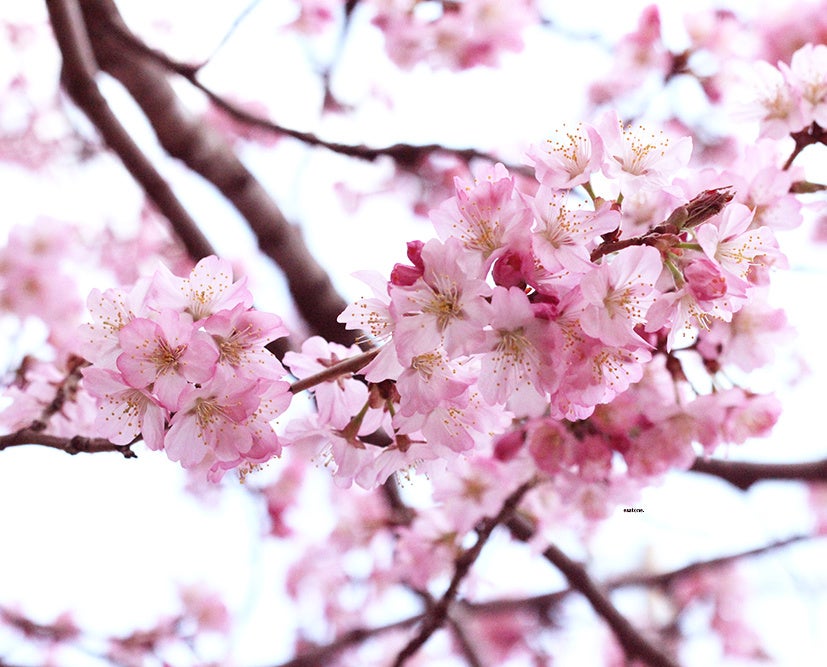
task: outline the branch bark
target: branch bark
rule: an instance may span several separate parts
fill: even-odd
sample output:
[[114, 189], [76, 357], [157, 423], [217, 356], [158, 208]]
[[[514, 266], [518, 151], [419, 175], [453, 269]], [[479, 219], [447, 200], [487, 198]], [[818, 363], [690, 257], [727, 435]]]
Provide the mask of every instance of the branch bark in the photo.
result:
[[808, 481], [813, 482], [827, 482], [827, 459], [809, 462], [797, 463], [758, 463], [698, 458], [689, 470], [718, 477], [728, 482], [737, 488], [746, 491], [754, 484], [760, 481], [773, 480]]
[[505, 522], [512, 516], [525, 493], [533, 486], [533, 481], [524, 483], [507, 497], [497, 515], [485, 520], [477, 531], [478, 535], [476, 543], [457, 558], [453, 577], [447, 589], [440, 600], [427, 611], [423, 624], [419, 632], [398, 654], [393, 667], [400, 667], [424, 645], [433, 634], [437, 630], [446, 622], [450, 605], [455, 601], [461, 583], [467, 575], [495, 528]]
[[201, 258], [216, 253], [189, 213], [177, 198], [169, 185], [127, 132], [107, 103], [96, 82], [98, 67], [91, 47], [78, 0], [47, 0], [46, 3], [55, 37], [63, 58], [61, 77], [64, 86], [70, 97], [89, 119], [101, 135], [108, 146], [121, 160], [129, 172], [142, 187], [152, 202], [170, 222], [174, 232], [185, 247], [191, 258], [196, 261]]
[[[588, 601], [596, 613], [604, 619], [614, 633], [629, 659], [639, 658], [652, 667], [679, 667], [676, 662], [640, 634], [628, 620], [617, 609], [611, 602], [604, 590], [593, 581], [583, 566], [572, 560], [556, 546], [551, 545], [543, 551], [544, 557], [562, 572], [572, 588], [580, 592]], [[534, 529], [527, 520], [521, 517], [514, 517], [507, 523], [514, 537], [526, 542], [533, 535]]]

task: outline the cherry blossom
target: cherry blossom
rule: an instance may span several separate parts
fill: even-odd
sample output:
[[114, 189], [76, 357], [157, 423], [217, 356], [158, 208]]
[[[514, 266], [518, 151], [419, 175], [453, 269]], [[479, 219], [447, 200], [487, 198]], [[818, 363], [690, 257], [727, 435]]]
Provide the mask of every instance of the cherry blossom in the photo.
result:
[[573, 127], [563, 126], [555, 130], [553, 137], [546, 140], [543, 144], [531, 146], [527, 155], [535, 170], [535, 175], [540, 183], [553, 189], [569, 189], [588, 182], [593, 173], [600, 171], [603, 161], [603, 141], [594, 127], [580, 123]]
[[586, 306], [580, 315], [579, 320], [584, 332], [608, 345], [643, 344], [643, 340], [634, 330], [636, 325], [645, 322], [645, 317], [657, 294], [654, 287], [664, 267], [659, 254], [653, 247], [637, 246], [621, 250], [612, 261], [601, 265], [598, 269], [586, 275], [581, 282], [580, 286]]
[[669, 190], [672, 181], [680, 169], [688, 163], [693, 144], [689, 137], [683, 137], [674, 142], [661, 130], [653, 130], [642, 125], [624, 126], [614, 112], [608, 112], [599, 121], [597, 127], [604, 144], [605, 157], [603, 171], [610, 178], [618, 180], [619, 191], [625, 196], [631, 196], [642, 190]]

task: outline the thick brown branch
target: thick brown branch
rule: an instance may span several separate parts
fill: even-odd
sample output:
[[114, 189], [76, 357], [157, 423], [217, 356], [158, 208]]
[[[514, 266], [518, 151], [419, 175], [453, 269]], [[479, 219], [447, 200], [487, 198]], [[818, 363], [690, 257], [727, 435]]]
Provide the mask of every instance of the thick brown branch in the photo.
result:
[[[571, 587], [584, 595], [596, 613], [606, 621], [614, 633], [629, 659], [639, 658], [652, 667], [678, 667], [676, 662], [643, 637], [612, 603], [605, 592], [592, 580], [583, 566], [572, 560], [556, 546], [550, 545], [543, 553], [544, 557], [562, 572]], [[516, 538], [524, 541], [530, 539], [533, 534], [533, 529], [529, 522], [521, 517], [514, 517], [508, 523], [509, 529]]]
[[11, 447], [27, 445], [38, 445], [60, 450], [73, 455], [81, 453], [119, 452], [125, 459], [138, 457], [131, 448], [131, 444], [123, 445], [116, 445], [103, 438], [91, 438], [82, 436], [64, 437], [47, 434], [32, 428], [28, 428], [9, 434], [0, 436], [0, 451]]
[[728, 482], [741, 490], [747, 490], [754, 484], [760, 481], [771, 480], [785, 480], [819, 482], [827, 482], [827, 459], [809, 462], [797, 463], [757, 463], [698, 458], [689, 470], [715, 476]]
[[96, 128], [112, 151], [116, 153], [132, 176], [142, 187], [152, 202], [170, 222], [174, 231], [194, 261], [215, 252], [195, 222], [177, 198], [168, 184], [133, 140], [112, 111], [95, 81], [97, 67], [77, 0], [47, 0], [47, 5], [54, 34], [63, 57], [62, 78], [63, 84], [73, 101], [86, 115]]
[[166, 77], [167, 72], [157, 61], [124, 46], [114, 32], [130, 34], [112, 0], [84, 0], [82, 7], [94, 53], [101, 68], [121, 82], [143, 111], [153, 128], [160, 143], [170, 155], [179, 159], [218, 189], [246, 220], [257, 239], [260, 249], [283, 270], [300, 313], [313, 331], [329, 340], [351, 345], [358, 335], [345, 329], [335, 320], [347, 304], [334, 288], [328, 275], [310, 253], [297, 227], [289, 223], [263, 186], [240, 161], [220, 134], [187, 112]]
[[394, 667], [400, 667], [424, 645], [433, 634], [437, 630], [446, 622], [449, 608], [456, 598], [461, 583], [465, 578], [496, 527], [509, 520], [527, 491], [534, 485], [530, 480], [519, 487], [506, 498], [501, 509], [495, 517], [485, 519], [477, 531], [477, 542], [457, 558], [453, 577], [447, 589], [440, 600], [428, 610], [419, 632], [402, 650], [393, 663]]

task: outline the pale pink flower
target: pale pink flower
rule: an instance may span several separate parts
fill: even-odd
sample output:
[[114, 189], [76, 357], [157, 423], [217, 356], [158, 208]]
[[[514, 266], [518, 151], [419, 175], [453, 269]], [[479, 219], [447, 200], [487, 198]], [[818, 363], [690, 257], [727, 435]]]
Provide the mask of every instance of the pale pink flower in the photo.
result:
[[554, 131], [553, 136], [540, 145], [532, 145], [526, 155], [534, 168], [537, 180], [542, 184], [553, 189], [569, 189], [589, 181], [592, 173], [600, 171], [603, 160], [603, 143], [596, 129], [589, 125], [578, 123], [574, 128], [564, 124]]
[[199, 261], [186, 279], [173, 275], [163, 264], [153, 276], [147, 299], [151, 307], [158, 310], [169, 308], [187, 312], [192, 316], [193, 321], [198, 322], [221, 310], [230, 310], [240, 303], [248, 308], [252, 306], [252, 296], [246, 286], [246, 277], [233, 283], [233, 273], [231, 263], [213, 256], [208, 256]]
[[800, 107], [805, 127], [813, 122], [818, 123], [822, 128], [827, 127], [827, 45], [823, 44], [815, 45], [808, 43], [793, 54], [789, 68], [782, 63], [780, 65], [787, 78], [800, 94]]
[[415, 413], [426, 413], [435, 408], [441, 401], [459, 396], [473, 381], [473, 375], [458, 362], [449, 360], [441, 348], [414, 356], [411, 360], [410, 366], [402, 371], [398, 377], [396, 387], [400, 395], [400, 412], [407, 417]]
[[238, 304], [231, 310], [223, 310], [212, 315], [203, 322], [204, 330], [211, 335], [218, 350], [217, 364], [231, 367], [237, 374], [254, 379], [261, 378], [280, 379], [285, 375], [285, 371], [274, 355], [265, 348], [266, 344], [275, 339], [287, 336], [289, 332], [278, 315], [252, 310], [242, 304]]
[[645, 348], [638, 347], [632, 350], [623, 347], [607, 346], [600, 341], [586, 336], [569, 327], [562, 327], [565, 338], [565, 372], [561, 373], [560, 387], [551, 397], [552, 416], [572, 420], [584, 419], [590, 415], [597, 404], [608, 402], [642, 377], [644, 366], [651, 358], [651, 353]]
[[424, 265], [424, 275], [409, 287], [394, 287], [390, 295], [397, 319], [394, 341], [400, 362], [406, 364], [416, 355], [434, 350], [442, 344], [449, 356], [473, 351], [483, 338], [483, 327], [488, 323], [490, 307], [485, 298], [491, 290], [473, 266], [469, 267], [464, 260], [469, 259], [460, 241], [450, 236], [444, 244], [435, 239], [428, 241], [421, 252]]
[[380, 448], [365, 444], [354, 437], [346, 437], [341, 430], [332, 428], [330, 424], [320, 422], [316, 413], [305, 417], [291, 420], [285, 430], [285, 438], [290, 444], [291, 450], [297, 451], [307, 458], [330, 469], [335, 483], [339, 488], [349, 488], [364, 468], [371, 465], [380, 451]]
[[120, 374], [110, 370], [91, 367], [83, 370], [84, 386], [89, 393], [97, 399], [96, 429], [102, 436], [119, 445], [129, 444], [140, 434], [149, 448], [155, 450], [162, 449], [165, 424], [170, 412], [161, 405], [144, 389], [137, 389], [126, 383]]
[[511, 423], [512, 414], [498, 406], [491, 406], [484, 402], [472, 387], [459, 396], [442, 401], [435, 409], [428, 413], [418, 413], [408, 416], [397, 413], [393, 419], [394, 428], [400, 433], [410, 435], [413, 440], [438, 443], [449, 448], [455, 452], [463, 452], [477, 447], [488, 446], [492, 435], [501, 432]]
[[215, 460], [208, 471], [207, 480], [214, 482], [218, 482], [226, 471], [238, 468], [242, 477], [275, 456], [280, 456], [282, 449], [282, 442], [273, 429], [273, 423], [288, 407], [292, 398], [289, 383], [279, 381], [265, 380], [258, 381], [254, 394], [258, 397], [258, 405], [244, 421], [243, 425], [251, 436], [251, 443], [249, 448], [245, 450], [239, 446], [234, 453], [231, 449], [223, 448], [215, 452]]
[[760, 61], [753, 64], [751, 69], [744, 73], [744, 77], [747, 100], [743, 106], [743, 114], [748, 118], [760, 120], [760, 135], [772, 139], [781, 139], [801, 129], [807, 124], [801, 111], [799, 93], [777, 68], [766, 62]]
[[597, 126], [604, 144], [604, 158], [603, 171], [607, 177], [618, 181], [620, 192], [624, 197], [633, 195], [642, 190], [662, 190], [671, 191], [671, 182], [680, 170], [687, 165], [692, 149], [692, 140], [688, 137], [683, 137], [674, 142], [661, 130], [652, 130], [642, 125], [632, 126], [624, 126], [615, 112], [608, 112], [599, 121]]
[[259, 407], [259, 385], [254, 381], [223, 375], [202, 386], [189, 385], [183, 390], [164, 442], [164, 447], [169, 458], [180, 463], [185, 468], [192, 468], [201, 463], [208, 455], [218, 460], [235, 461], [239, 455], [248, 452], [253, 445], [253, 437], [246, 423]]
[[137, 388], [150, 388], [164, 406], [171, 410], [176, 408], [179, 395], [189, 381], [199, 383], [205, 382], [213, 376], [218, 358], [218, 352], [212, 339], [203, 332], [195, 330], [189, 317], [170, 310], [166, 310], [159, 315], [157, 322], [146, 318], [134, 318], [119, 330], [118, 337], [122, 352], [117, 359], [117, 366], [130, 386]]
[[735, 290], [738, 281], [745, 287], [755, 282], [753, 270], [764, 266], [764, 258], [783, 260], [772, 231], [767, 226], [751, 228], [753, 212], [744, 205], [732, 202], [721, 215], [697, 228], [696, 235], [698, 242], [708, 257], [719, 264], [729, 278], [730, 291]]
[[526, 441], [528, 450], [539, 469], [551, 475], [557, 474], [560, 470], [567, 469], [575, 463], [575, 455], [576, 441], [564, 424], [554, 419], [541, 419], [530, 424], [526, 431]]
[[555, 389], [558, 379], [558, 372], [555, 362], [561, 347], [561, 337], [555, 325], [548, 320], [535, 317], [531, 304], [525, 292], [515, 287], [507, 289], [497, 286], [492, 293], [491, 330], [486, 332], [485, 351], [481, 356], [481, 369], [478, 383], [481, 395], [489, 404], [506, 404], [521, 417], [545, 406], [547, 393]]
[[[397, 377], [403, 368], [397, 359], [395, 346], [388, 342], [394, 329], [394, 318], [390, 311], [390, 297], [388, 293], [388, 281], [376, 271], [362, 271], [352, 274], [372, 288], [374, 296], [361, 298], [351, 304], [338, 316], [337, 321], [345, 324], [346, 329], [362, 331], [377, 344], [384, 343], [378, 355], [361, 371], [369, 381], [376, 382]], [[418, 273], [411, 284], [422, 274]]]
[[608, 345], [641, 345], [645, 343], [634, 330], [635, 326], [645, 322], [647, 312], [658, 294], [654, 287], [663, 268], [660, 254], [656, 249], [646, 246], [631, 246], [620, 251], [614, 257], [583, 277], [580, 286], [586, 306], [578, 317], [584, 332]]
[[531, 237], [532, 251], [546, 270], [554, 271], [557, 266], [580, 273], [592, 268], [590, 260], [590, 244], [598, 235], [613, 231], [619, 227], [621, 218], [619, 211], [612, 208], [607, 204], [594, 211], [568, 208], [566, 201], [566, 194], [542, 185], [535, 196], [533, 203], [535, 214], [535, 225]]
[[783, 310], [772, 308], [761, 299], [750, 299], [733, 315], [731, 323], [714, 322], [708, 332], [703, 332], [698, 341], [697, 350], [707, 359], [715, 359], [722, 364], [731, 364], [747, 372], [752, 371], [769, 363], [774, 359], [780, 347], [791, 340], [794, 335]]
[[483, 259], [490, 261], [509, 243], [511, 238], [520, 233], [527, 233], [531, 218], [530, 211], [514, 188], [514, 181], [502, 164], [498, 163], [471, 183], [456, 178], [455, 183], [456, 195], [431, 212], [430, 218], [441, 240], [456, 236], [467, 251], [480, 253]]
[[79, 351], [87, 360], [104, 367], [114, 368], [116, 359], [121, 352], [118, 335], [122, 328], [137, 316], [142, 314], [140, 290], [135, 288], [129, 292], [116, 288], [111, 288], [102, 292], [97, 289], [91, 290], [87, 300], [87, 307], [92, 317], [92, 323], [80, 324], [77, 340]]

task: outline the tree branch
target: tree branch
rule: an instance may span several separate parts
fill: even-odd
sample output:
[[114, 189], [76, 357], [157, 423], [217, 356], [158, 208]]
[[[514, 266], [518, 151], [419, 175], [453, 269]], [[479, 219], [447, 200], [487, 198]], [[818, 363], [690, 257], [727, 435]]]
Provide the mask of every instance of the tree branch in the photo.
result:
[[754, 484], [760, 481], [771, 480], [785, 480], [827, 482], [827, 459], [810, 462], [796, 463], [758, 463], [698, 458], [689, 470], [718, 477], [728, 482], [739, 489], [746, 491]]
[[402, 650], [398, 655], [394, 663], [394, 667], [400, 667], [424, 645], [434, 632], [446, 622], [450, 605], [454, 602], [458, 593], [460, 584], [467, 575], [495, 528], [509, 519], [513, 514], [525, 493], [533, 486], [534, 482], [530, 481], [524, 483], [508, 496], [498, 514], [494, 517], [485, 519], [477, 530], [478, 536], [476, 543], [460, 555], [455, 562], [455, 570], [451, 582], [442, 597], [434, 606], [427, 610], [423, 624], [419, 632]]
[[356, 356], [345, 359], [327, 368], [320, 372], [297, 381], [291, 384], [290, 391], [295, 394], [315, 386], [324, 382], [332, 380], [346, 373], [355, 373], [369, 363], [380, 351], [382, 347], [376, 347]]
[[170, 222], [174, 232], [185, 247], [191, 258], [195, 260], [216, 253], [196, 223], [175, 195], [168, 184], [130, 136], [111, 109], [95, 81], [97, 67], [77, 0], [47, 0], [46, 2], [54, 34], [63, 58], [61, 77], [64, 86], [72, 100], [85, 114], [101, 135], [108, 146], [121, 160], [129, 172], [142, 187], [151, 201]]
[[[322, 148], [335, 153], [371, 162], [383, 156], [391, 157], [401, 168], [414, 170], [432, 153], [444, 153], [454, 155], [465, 161], [479, 159], [494, 163], [500, 161], [495, 155], [473, 148], [455, 148], [435, 143], [420, 145], [400, 143], [382, 147], [371, 147], [364, 144], [356, 145], [324, 140], [316, 134], [289, 128], [252, 113], [224, 98], [199, 80], [198, 75], [201, 67], [177, 61], [161, 51], [151, 48], [122, 26], [113, 23], [113, 33], [126, 46], [141, 55], [150, 58], [169, 71], [179, 75], [200, 91], [215, 105], [235, 120], [250, 126], [293, 138], [310, 146]], [[505, 165], [509, 170], [532, 175], [532, 171], [524, 165]]]
[[93, 438], [82, 436], [64, 437], [48, 434], [31, 427], [9, 434], [0, 436], [0, 452], [11, 447], [26, 445], [39, 445], [63, 451], [69, 454], [87, 453], [118, 452], [125, 458], [138, 458], [131, 448], [133, 443], [125, 445], [116, 445], [103, 438]]
[[276, 667], [316, 667], [329, 663], [337, 654], [351, 646], [394, 630], [404, 629], [422, 620], [425, 614], [420, 614], [393, 623], [368, 629], [362, 628], [357, 628], [347, 632], [329, 644], [315, 647], [284, 663], [280, 664]]
[[[556, 546], [550, 544], [543, 553], [544, 557], [562, 572], [571, 587], [584, 595], [596, 613], [606, 621], [614, 633], [629, 659], [639, 658], [652, 667], [678, 667], [677, 663], [642, 636], [611, 602], [604, 591], [591, 579], [583, 566], [572, 560]], [[532, 537], [534, 530], [528, 521], [521, 517], [513, 517], [507, 524], [515, 538], [526, 541]]]
[[130, 34], [112, 0], [84, 0], [82, 8], [94, 53], [102, 69], [121, 82], [145, 114], [164, 149], [217, 188], [246, 220], [257, 239], [261, 251], [278, 265], [286, 276], [292, 296], [302, 316], [312, 331], [332, 341], [350, 346], [359, 334], [345, 329], [335, 320], [347, 304], [336, 291], [327, 273], [310, 253], [297, 227], [287, 222], [283, 214], [261, 184], [240, 161], [220, 134], [187, 112], [167, 79], [165, 70], [154, 60], [131, 49], [123, 49], [123, 41], [114, 32]]

